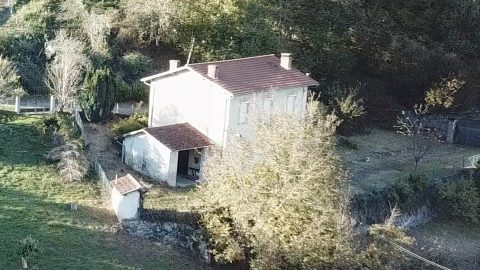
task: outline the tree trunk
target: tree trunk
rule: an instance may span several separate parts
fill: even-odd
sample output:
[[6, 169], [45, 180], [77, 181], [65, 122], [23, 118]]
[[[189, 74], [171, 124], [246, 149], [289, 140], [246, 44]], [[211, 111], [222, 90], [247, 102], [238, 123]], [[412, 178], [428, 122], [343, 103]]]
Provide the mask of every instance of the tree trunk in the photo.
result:
[[28, 264], [26, 258], [23, 257], [21, 258], [22, 262], [22, 269], [28, 269]]

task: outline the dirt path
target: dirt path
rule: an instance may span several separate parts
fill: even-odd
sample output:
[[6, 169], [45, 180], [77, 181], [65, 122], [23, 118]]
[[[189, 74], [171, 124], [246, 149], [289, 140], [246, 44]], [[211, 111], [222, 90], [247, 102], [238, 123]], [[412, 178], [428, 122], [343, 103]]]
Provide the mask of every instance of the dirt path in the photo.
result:
[[129, 173], [138, 180], [145, 181], [150, 181], [148, 178], [136, 172], [123, 163], [121, 159], [121, 147], [114, 142], [109, 136], [110, 125], [87, 123], [85, 123], [85, 127], [87, 134], [87, 139], [86, 143], [92, 153], [94, 154], [104, 170], [108, 178], [112, 180], [116, 177], [121, 177]]

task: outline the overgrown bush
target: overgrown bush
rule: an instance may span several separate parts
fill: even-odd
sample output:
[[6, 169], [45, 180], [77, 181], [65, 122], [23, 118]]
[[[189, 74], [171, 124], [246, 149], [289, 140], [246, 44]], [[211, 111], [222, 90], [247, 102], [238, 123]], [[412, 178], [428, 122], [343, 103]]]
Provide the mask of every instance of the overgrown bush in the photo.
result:
[[345, 135], [360, 131], [364, 129], [364, 124], [361, 119], [366, 115], [366, 110], [363, 104], [364, 103], [363, 99], [359, 97], [359, 92], [363, 85], [359, 84], [353, 87], [343, 87], [337, 83], [327, 89], [321, 98], [335, 113], [342, 121], [337, 130], [340, 134]]
[[382, 269], [386, 270], [407, 269], [406, 266], [407, 261], [404, 254], [398, 251], [397, 246], [411, 246], [414, 242], [414, 238], [407, 236], [405, 230], [396, 226], [395, 225], [395, 221], [400, 215], [400, 211], [395, 206], [389, 218], [387, 218], [384, 224], [376, 224], [369, 227], [368, 234], [370, 242], [366, 250], [361, 253], [362, 265], [366, 269]]
[[[209, 237], [210, 246], [217, 261], [228, 262], [248, 260], [252, 269], [332, 269], [347, 262], [350, 255], [349, 237], [347, 225], [340, 221], [345, 220], [346, 201], [342, 193], [347, 176], [334, 152], [335, 129], [339, 121], [335, 116], [321, 113], [316, 102], [311, 102], [308, 107], [304, 120], [292, 115], [279, 113], [272, 116], [269, 125], [265, 125], [262, 116], [253, 114], [249, 118], [251, 138], [234, 138], [226, 149], [219, 149], [210, 154], [204, 167], [205, 182], [200, 188], [203, 201], [199, 209], [202, 214], [202, 223]], [[346, 258], [343, 262], [336, 259], [342, 257]]]
[[17, 253], [20, 257], [21, 255], [22, 263], [22, 267], [24, 268], [28, 268], [28, 265], [27, 260], [33, 257], [42, 251], [40, 250], [39, 246], [38, 241], [33, 238], [29, 236], [18, 242], [18, 248]]
[[422, 175], [415, 174], [411, 174], [406, 178], [402, 178], [397, 180], [393, 186], [393, 196], [395, 200], [395, 203], [399, 205], [403, 210], [408, 211], [413, 211], [426, 204], [429, 203], [429, 198], [428, 194], [430, 185], [427, 177]]
[[115, 80], [116, 80], [117, 94], [117, 101], [119, 102], [138, 101], [145, 100], [148, 98], [147, 93], [147, 89], [145, 85], [143, 83], [135, 81], [131, 83], [128, 83], [124, 80], [118, 76], [117, 76]]
[[68, 140], [66, 143], [58, 147], [56, 147], [47, 153], [46, 158], [53, 161], [57, 162], [57, 169], [59, 170], [59, 174], [67, 181], [81, 181], [87, 175], [89, 168], [89, 163], [86, 156], [81, 142], [74, 140]]
[[26, 94], [21, 86], [20, 81], [20, 76], [16, 73], [18, 73], [16, 68], [10, 60], [0, 54], [0, 102], [4, 102], [6, 99], [15, 97], [16, 96], [22, 96]]
[[106, 119], [111, 116], [113, 110], [116, 102], [116, 91], [115, 80], [111, 72], [108, 68], [105, 67], [101, 69], [89, 70], [86, 75], [84, 81], [84, 87], [80, 95], [80, 105], [84, 113], [86, 119], [91, 122], [99, 122]]
[[67, 139], [79, 139], [80, 135], [80, 131], [75, 123], [72, 115], [68, 113], [57, 113], [53, 115], [43, 116], [43, 124], [45, 129], [50, 131]]
[[480, 196], [479, 191], [472, 179], [459, 179], [443, 186], [440, 190], [440, 205], [444, 207], [447, 213], [451, 214], [452, 216], [460, 218], [468, 222], [473, 222], [478, 223], [480, 219]]
[[121, 135], [144, 128], [148, 126], [148, 115], [145, 113], [135, 113], [128, 118], [120, 120], [114, 123], [111, 128], [110, 133], [111, 131], [111, 136], [114, 137]]
[[153, 62], [151, 58], [139, 52], [129, 52], [122, 56], [121, 61], [122, 65], [124, 68], [126, 70], [135, 78], [143, 75], [151, 70], [152, 66], [152, 62]]
[[439, 83], [435, 83], [427, 92], [425, 98], [425, 102], [428, 107], [434, 109], [450, 109], [454, 104], [454, 97], [457, 92], [462, 88], [465, 83], [465, 81], [460, 80], [456, 78], [450, 79], [442, 79]]

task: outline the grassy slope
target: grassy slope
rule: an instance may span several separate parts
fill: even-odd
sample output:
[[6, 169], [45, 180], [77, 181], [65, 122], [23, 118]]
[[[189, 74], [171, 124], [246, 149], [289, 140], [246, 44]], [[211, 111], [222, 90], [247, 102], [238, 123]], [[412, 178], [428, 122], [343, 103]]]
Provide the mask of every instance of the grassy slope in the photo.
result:
[[[105, 208], [99, 187], [94, 183], [64, 183], [57, 175], [54, 166], [45, 164], [43, 154], [49, 149], [49, 144], [32, 124], [39, 122], [39, 118], [23, 118], [6, 125], [0, 125], [0, 269], [18, 269], [20, 259], [15, 254], [17, 241], [30, 234], [39, 241], [43, 252], [34, 260], [39, 269], [195, 269], [200, 265], [185, 254], [169, 247], [116, 234], [116, 221], [114, 215]], [[78, 202], [80, 211], [72, 212], [67, 209], [70, 202]]]

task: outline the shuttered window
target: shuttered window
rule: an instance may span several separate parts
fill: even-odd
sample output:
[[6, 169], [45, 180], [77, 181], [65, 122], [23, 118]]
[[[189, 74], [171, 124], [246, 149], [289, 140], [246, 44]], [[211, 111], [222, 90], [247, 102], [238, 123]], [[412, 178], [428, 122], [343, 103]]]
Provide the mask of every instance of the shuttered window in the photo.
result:
[[263, 108], [264, 114], [267, 120], [268, 119], [271, 117], [273, 109], [274, 103], [274, 99], [272, 98], [265, 98], [263, 104]]
[[295, 109], [296, 99], [297, 99], [296, 95], [289, 95], [287, 98], [287, 103], [286, 112], [290, 114], [293, 113], [295, 113]]
[[248, 114], [249, 110], [249, 105], [250, 105], [248, 101], [242, 101], [240, 104], [239, 117], [238, 122], [239, 124], [243, 124], [247, 123]]

